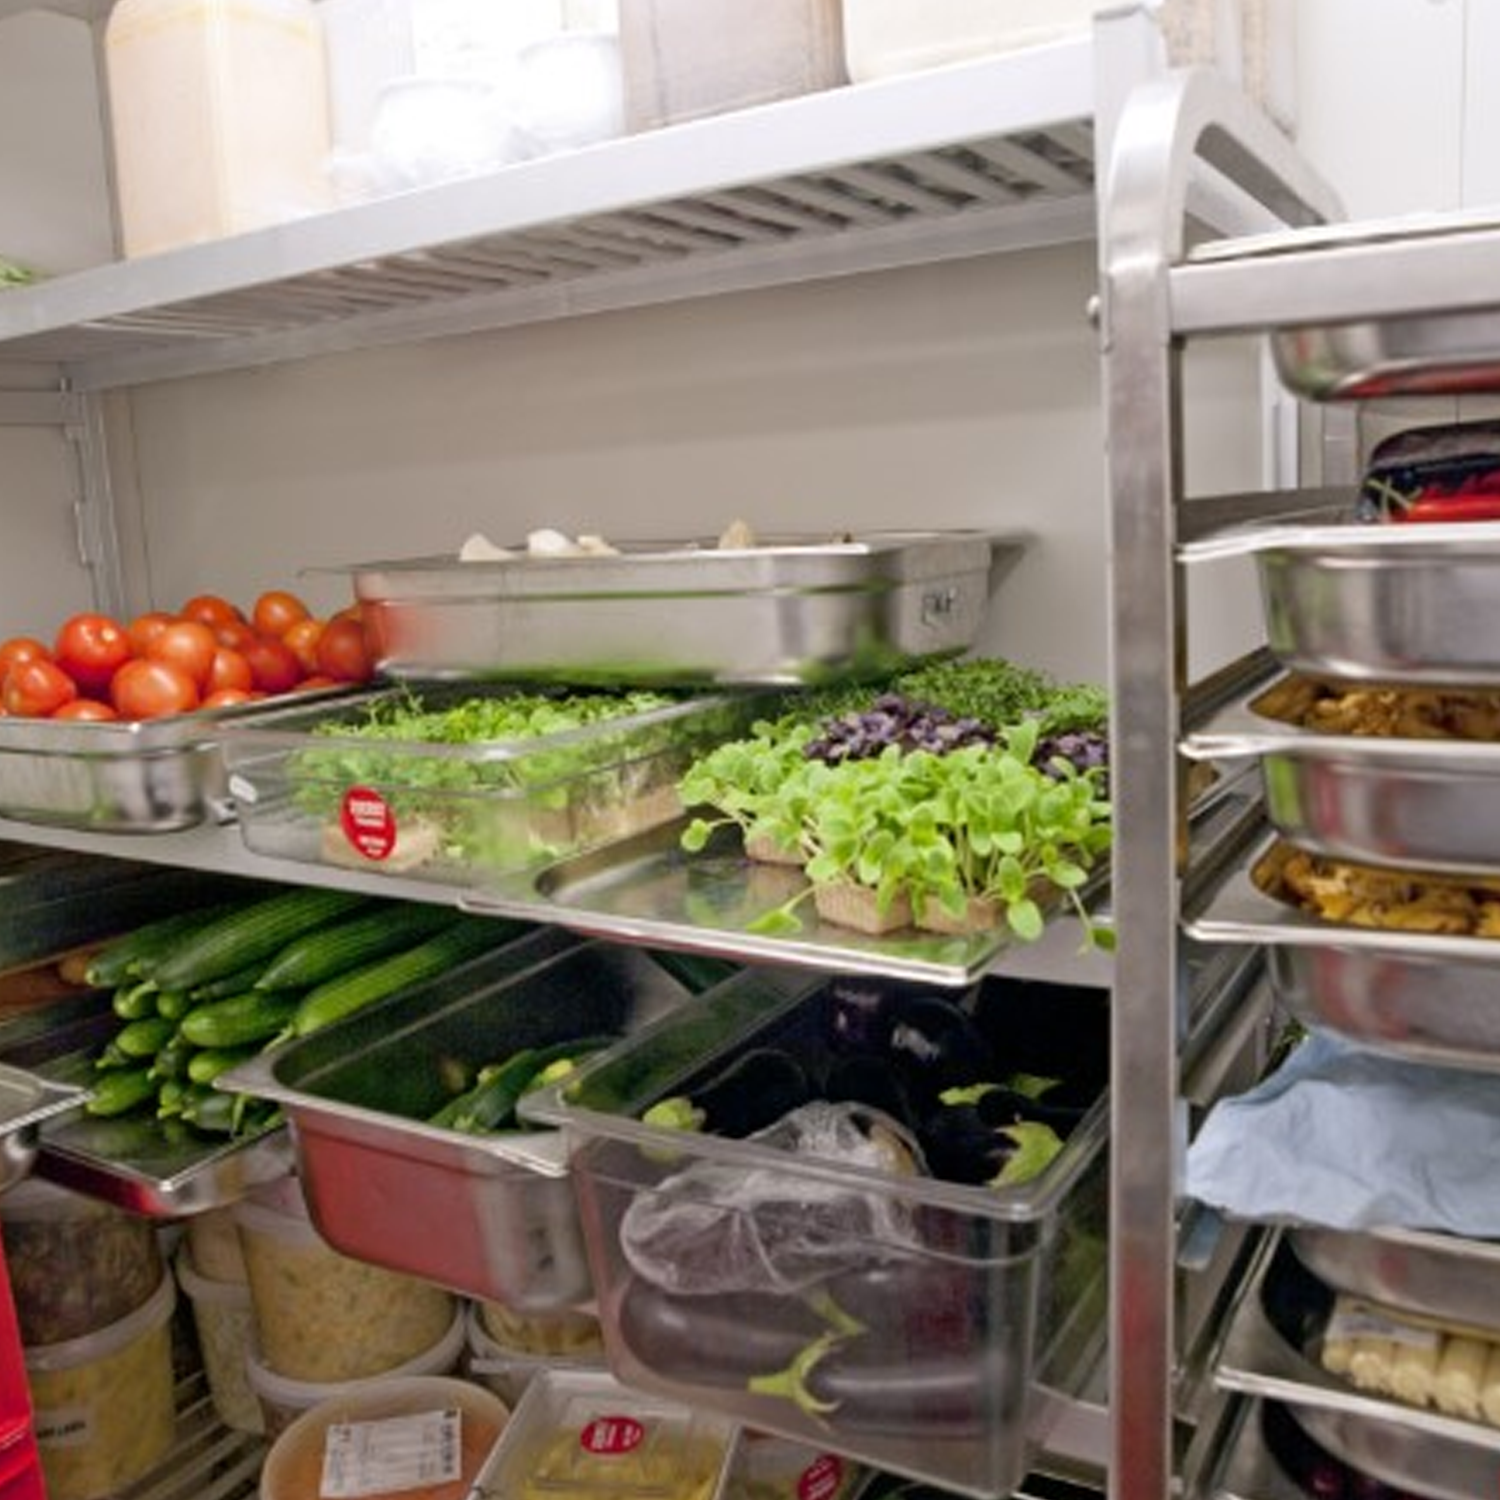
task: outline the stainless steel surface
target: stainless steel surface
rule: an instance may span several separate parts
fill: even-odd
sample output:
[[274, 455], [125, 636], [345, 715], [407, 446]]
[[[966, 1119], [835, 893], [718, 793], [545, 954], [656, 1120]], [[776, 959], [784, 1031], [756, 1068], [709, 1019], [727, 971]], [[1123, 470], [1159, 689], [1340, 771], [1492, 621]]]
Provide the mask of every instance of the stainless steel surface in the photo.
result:
[[35, 1160], [40, 1125], [58, 1114], [76, 1109], [86, 1095], [81, 1088], [61, 1084], [0, 1062], [0, 1191], [24, 1177]]
[[901, 977], [941, 985], [964, 986], [978, 979], [1010, 944], [1000, 931], [952, 936], [905, 931], [874, 937], [821, 921], [805, 901], [799, 909], [800, 932], [761, 934], [749, 930], [754, 922], [796, 897], [808, 884], [799, 869], [746, 859], [737, 830], [724, 829], [700, 853], [688, 854], [680, 846], [684, 820], [660, 828], [461, 896], [459, 903], [465, 910], [560, 924], [595, 936], [706, 952], [743, 961]]
[[1183, 753], [1202, 761], [1257, 759], [1271, 823], [1298, 846], [1337, 858], [1416, 870], [1485, 874], [1500, 871], [1500, 743], [1328, 733], [1302, 728], [1257, 710], [1272, 702], [1281, 684], [1239, 700], [1183, 740]]
[[1387, 1229], [1358, 1234], [1300, 1225], [1286, 1230], [1287, 1243], [1300, 1262], [1328, 1286], [1397, 1309], [1454, 1325], [1492, 1331], [1500, 1328], [1500, 1243], [1409, 1230]]
[[[1319, 1284], [1300, 1268], [1284, 1246], [1272, 1245], [1245, 1284], [1244, 1295], [1226, 1335], [1216, 1378], [1221, 1387], [1295, 1407], [1298, 1423], [1331, 1454], [1364, 1473], [1436, 1500], [1488, 1500], [1500, 1470], [1500, 1428], [1447, 1416], [1363, 1391], [1324, 1371], [1311, 1353], [1296, 1345], [1276, 1319], [1276, 1298], [1287, 1299], [1286, 1318], [1305, 1318], [1308, 1310], [1298, 1295], [1305, 1284], [1319, 1296]], [[1331, 1304], [1332, 1294], [1322, 1288], [1322, 1304]]]
[[1163, 1500], [1172, 1489], [1176, 1195], [1172, 1172], [1185, 1122], [1178, 1106], [1178, 1054], [1183, 1025], [1178, 962], [1179, 848], [1187, 849], [1186, 818], [1172, 752], [1180, 734], [1187, 611], [1174, 558], [1183, 476], [1181, 367], [1171, 325], [1168, 279], [1187, 248], [1186, 185], [1198, 160], [1218, 168], [1287, 223], [1302, 224], [1340, 215], [1336, 198], [1267, 122], [1211, 77], [1191, 75], [1138, 88], [1119, 125], [1101, 217], [1104, 320], [1102, 330], [1111, 565], [1112, 769], [1117, 795], [1112, 900], [1117, 943], [1113, 1020], [1114, 1087], [1111, 1092], [1111, 1209], [1113, 1490], [1116, 1500]]
[[[1272, 1414], [1266, 1403], [1254, 1399], [1237, 1401], [1234, 1417], [1215, 1436], [1220, 1448], [1200, 1468], [1189, 1471], [1200, 1475], [1197, 1484], [1187, 1492], [1196, 1500], [1308, 1500], [1309, 1489], [1296, 1481], [1272, 1452], [1264, 1432], [1265, 1418]], [[1290, 1414], [1282, 1412], [1283, 1421], [1296, 1421]]]
[[381, 671], [398, 678], [494, 677], [623, 686], [816, 682], [888, 671], [906, 661], [958, 653], [974, 643], [987, 611], [996, 561], [1020, 552], [1022, 540], [975, 532], [855, 534], [843, 542], [808, 536], [768, 536], [749, 549], [719, 549], [711, 538], [655, 542], [615, 541], [620, 556], [519, 556], [509, 560], [461, 562], [454, 556], [365, 564], [350, 570]]
[[[131, 722], [62, 722], [0, 716], [0, 814], [16, 819], [105, 832], [158, 833], [192, 827], [226, 802], [226, 776], [218, 742], [225, 727], [265, 709], [260, 703]], [[344, 695], [341, 689], [316, 693], [317, 701], [336, 701]]]
[[1201, 942], [1267, 945], [1268, 971], [1279, 1000], [1303, 1024], [1326, 1027], [1384, 1051], [1423, 1062], [1492, 1070], [1500, 1069], [1500, 1008], [1495, 1005], [1494, 978], [1500, 947], [1495, 939], [1371, 928], [1330, 922], [1295, 909], [1258, 887], [1250, 871], [1273, 844], [1264, 843], [1197, 906], [1185, 913], [1184, 931]]
[[583, 943], [557, 931], [542, 931], [330, 1029], [263, 1055], [220, 1079], [221, 1087], [278, 1101], [294, 1129], [298, 1169], [313, 1219], [325, 1239], [343, 1253], [529, 1313], [554, 1311], [587, 1299], [592, 1289], [561, 1141], [553, 1131], [466, 1135], [423, 1122], [446, 1098], [443, 1075], [457, 1064], [476, 1070], [524, 1048], [592, 1034], [626, 1032], [687, 998], [688, 992], [642, 952]]
[[[254, 1186], [285, 1175], [293, 1166], [292, 1146], [285, 1129], [273, 1129], [239, 1141], [172, 1134], [150, 1117], [97, 1118], [75, 1108], [46, 1121], [39, 1130], [32, 1173], [149, 1218], [177, 1218], [234, 1202]], [[86, 1091], [93, 1077], [92, 1059], [118, 1025], [103, 994], [89, 994], [48, 1006], [43, 1013], [0, 1027], [0, 1060], [71, 1089]]]

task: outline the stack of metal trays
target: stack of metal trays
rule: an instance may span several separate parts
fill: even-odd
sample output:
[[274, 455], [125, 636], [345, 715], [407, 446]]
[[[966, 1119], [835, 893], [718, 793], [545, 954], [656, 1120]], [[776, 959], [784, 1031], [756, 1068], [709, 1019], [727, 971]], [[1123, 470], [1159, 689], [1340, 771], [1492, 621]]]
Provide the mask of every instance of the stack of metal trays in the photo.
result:
[[711, 539], [618, 543], [610, 554], [549, 555], [521, 552], [489, 560], [462, 561], [455, 555], [366, 563], [349, 569], [381, 672], [402, 679], [495, 678], [602, 686], [799, 684], [878, 675], [915, 660], [956, 654], [973, 645], [987, 612], [993, 576], [1002, 557], [1012, 561], [1025, 543], [1020, 537], [958, 531], [851, 534], [834, 538], [777, 534], [727, 548]]
[[0, 1064], [0, 1191], [24, 1177], [35, 1159], [39, 1129], [43, 1121], [76, 1108], [84, 1096], [82, 1090], [43, 1079], [23, 1070]]
[[[1357, 1236], [1339, 1237], [1341, 1242], [1294, 1242], [1278, 1236], [1264, 1246], [1230, 1321], [1215, 1378], [1222, 1388], [1286, 1406], [1300, 1428], [1319, 1448], [1368, 1479], [1434, 1500], [1485, 1500], [1494, 1494], [1495, 1476], [1500, 1467], [1500, 1427], [1450, 1416], [1360, 1389], [1323, 1369], [1318, 1353], [1337, 1292], [1369, 1286], [1363, 1271], [1385, 1243], [1400, 1245], [1399, 1253], [1421, 1278], [1453, 1262], [1453, 1251], [1417, 1238], [1385, 1242], [1374, 1236], [1363, 1251], [1352, 1245]], [[1497, 1288], [1492, 1278], [1483, 1308], [1458, 1298], [1470, 1315], [1479, 1310], [1493, 1323]], [[1302, 1261], [1305, 1253], [1323, 1273], [1346, 1278], [1352, 1286], [1331, 1285]], [[1456, 1305], [1452, 1295], [1440, 1298], [1445, 1321]]]

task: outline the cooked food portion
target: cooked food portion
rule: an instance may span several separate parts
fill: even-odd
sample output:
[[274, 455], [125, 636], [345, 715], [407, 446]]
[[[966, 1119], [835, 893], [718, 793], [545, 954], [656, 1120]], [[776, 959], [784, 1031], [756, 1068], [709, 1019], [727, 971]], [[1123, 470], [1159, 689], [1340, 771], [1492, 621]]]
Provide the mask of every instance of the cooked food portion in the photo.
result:
[[1254, 708], [1261, 715], [1322, 733], [1377, 737], [1489, 741], [1500, 738], [1500, 691], [1362, 685], [1353, 687], [1294, 676], [1278, 684], [1255, 701]]
[[1255, 882], [1266, 892], [1322, 919], [1368, 928], [1500, 938], [1500, 878], [1448, 877], [1381, 869], [1312, 854], [1283, 844], [1266, 856], [1253, 871]]

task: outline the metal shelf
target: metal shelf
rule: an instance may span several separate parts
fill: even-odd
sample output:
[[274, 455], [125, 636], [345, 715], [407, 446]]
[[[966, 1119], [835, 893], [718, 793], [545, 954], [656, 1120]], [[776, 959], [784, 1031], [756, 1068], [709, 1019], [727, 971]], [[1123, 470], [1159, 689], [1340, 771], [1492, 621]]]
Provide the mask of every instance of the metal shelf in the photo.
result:
[[[658, 130], [208, 243], [99, 267], [8, 292], [0, 305], [0, 359], [61, 364], [76, 389], [89, 389], [782, 283], [1084, 239], [1095, 231], [1096, 42], [1085, 36], [984, 61], [834, 90]], [[1142, 57], [1158, 38], [1143, 11], [1120, 18]]]

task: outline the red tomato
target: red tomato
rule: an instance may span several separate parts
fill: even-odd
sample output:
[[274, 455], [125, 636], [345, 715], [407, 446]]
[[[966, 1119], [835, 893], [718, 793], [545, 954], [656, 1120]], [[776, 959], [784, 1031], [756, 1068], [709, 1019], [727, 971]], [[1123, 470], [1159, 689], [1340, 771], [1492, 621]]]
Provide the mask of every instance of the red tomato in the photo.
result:
[[146, 656], [151, 644], [167, 626], [173, 623], [176, 617], [164, 611], [148, 611], [135, 617], [127, 627], [127, 633], [133, 653], [137, 656]]
[[253, 675], [249, 661], [241, 652], [220, 646], [215, 652], [203, 686], [205, 693], [211, 695], [227, 689], [247, 691], [253, 686]]
[[89, 698], [76, 698], [64, 703], [49, 716], [55, 720], [67, 720], [93, 722], [102, 722], [116, 720], [119, 714], [108, 704]]
[[244, 621], [231, 621], [214, 628], [219, 645], [242, 653], [248, 644], [259, 638], [255, 629]]
[[357, 620], [336, 617], [327, 623], [317, 642], [316, 656], [319, 673], [343, 682], [364, 682], [373, 675], [373, 663], [362, 625]]
[[167, 663], [181, 670], [198, 689], [202, 688], [211, 669], [215, 653], [220, 647], [213, 630], [202, 622], [177, 620], [166, 627], [151, 644], [147, 653], [147, 660]]
[[288, 691], [298, 683], [304, 675], [295, 653], [280, 640], [262, 637], [246, 646], [243, 653], [249, 664], [255, 687], [269, 694], [274, 694]]
[[255, 700], [263, 695], [245, 689], [233, 688], [223, 688], [210, 693], [202, 699], [200, 706], [205, 709], [234, 706]]
[[47, 717], [78, 695], [77, 686], [64, 670], [49, 660], [37, 660], [16, 662], [6, 673], [0, 699], [7, 713], [20, 716]]
[[281, 637], [284, 644], [294, 652], [305, 674], [315, 674], [318, 670], [316, 655], [317, 642], [325, 627], [322, 621], [312, 618], [294, 622]]
[[17, 663], [38, 660], [47, 661], [51, 660], [51, 652], [45, 644], [34, 637], [17, 636], [6, 639], [0, 646], [0, 680], [3, 680], [5, 674], [11, 666]]
[[263, 593], [256, 599], [250, 620], [257, 631], [265, 636], [281, 638], [292, 625], [311, 616], [311, 612], [304, 602], [294, 594], [283, 590], [271, 590]]
[[213, 628], [234, 623], [244, 623], [245, 617], [237, 607], [220, 596], [209, 594], [203, 594], [192, 597], [184, 603], [178, 613], [181, 618], [208, 625]]
[[331, 677], [319, 673], [303, 678], [296, 686], [295, 691], [306, 691], [323, 690], [346, 686]]
[[145, 719], [191, 711], [199, 706], [199, 691], [193, 679], [181, 668], [167, 661], [137, 658], [120, 667], [111, 684], [111, 702], [122, 718]]
[[95, 613], [80, 613], [72, 616], [61, 627], [54, 645], [54, 658], [85, 695], [105, 692], [114, 673], [132, 654], [132, 647], [125, 629], [110, 617]]

